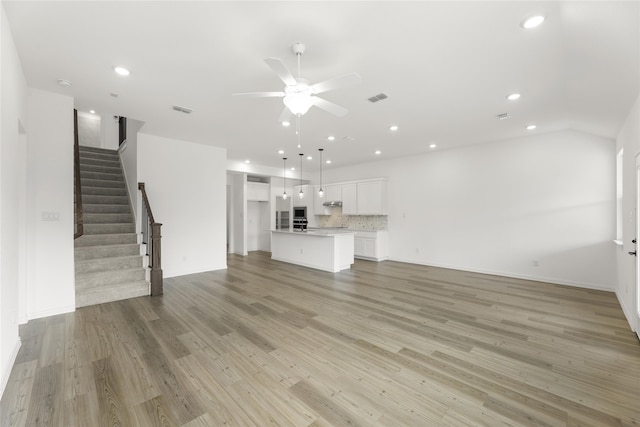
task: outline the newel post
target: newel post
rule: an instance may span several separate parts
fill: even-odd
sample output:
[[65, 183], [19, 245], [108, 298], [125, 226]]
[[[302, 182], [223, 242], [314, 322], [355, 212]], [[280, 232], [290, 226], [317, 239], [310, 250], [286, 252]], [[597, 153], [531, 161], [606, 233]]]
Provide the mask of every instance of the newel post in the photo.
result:
[[151, 296], [158, 296], [163, 294], [163, 273], [161, 267], [161, 229], [162, 223], [151, 223], [151, 246], [152, 254], [151, 252], [152, 265], [150, 278], [151, 286]]

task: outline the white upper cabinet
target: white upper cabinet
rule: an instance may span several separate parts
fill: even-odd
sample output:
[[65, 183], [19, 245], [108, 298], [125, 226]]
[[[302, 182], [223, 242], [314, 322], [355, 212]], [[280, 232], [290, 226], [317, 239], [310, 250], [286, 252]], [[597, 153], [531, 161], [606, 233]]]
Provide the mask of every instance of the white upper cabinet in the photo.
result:
[[339, 184], [329, 184], [323, 185], [324, 197], [320, 198], [318, 195], [319, 186], [313, 186], [314, 196], [313, 198], [314, 202], [313, 214], [317, 215], [329, 215], [332, 213], [331, 208], [322, 205], [326, 202], [342, 201], [342, 215], [387, 215], [387, 181], [384, 179], [372, 179], [370, 180], [356, 181]]
[[387, 185], [386, 181], [380, 180], [375, 181], [357, 182], [357, 215], [387, 215]]
[[322, 205], [326, 202], [341, 201], [342, 199], [342, 184], [330, 184], [322, 186], [324, 193], [324, 197], [319, 197], [318, 192], [321, 186], [314, 186], [314, 214], [319, 215], [331, 215], [331, 208]]
[[357, 187], [357, 183], [352, 183], [348, 184], [342, 184], [342, 203], [343, 201], [342, 211], [343, 215], [358, 215], [358, 206]]
[[[313, 214], [313, 210], [314, 202], [313, 204], [314, 194], [314, 187], [310, 185], [294, 186], [294, 191], [292, 195], [292, 202], [294, 207], [307, 207], [307, 215]], [[301, 198], [299, 197], [300, 189], [302, 189], [303, 193], [303, 197]]]
[[342, 184], [330, 184], [324, 186], [325, 194], [325, 201], [342, 201]]

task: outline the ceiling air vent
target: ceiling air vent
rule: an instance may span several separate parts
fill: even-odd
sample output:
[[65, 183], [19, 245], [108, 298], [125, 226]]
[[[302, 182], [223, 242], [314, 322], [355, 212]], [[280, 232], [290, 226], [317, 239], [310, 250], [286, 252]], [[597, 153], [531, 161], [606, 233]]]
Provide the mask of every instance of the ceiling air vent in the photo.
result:
[[385, 99], [389, 97], [385, 94], [383, 93], [379, 93], [381, 94], [378, 94], [367, 99], [371, 102], [374, 103]]
[[172, 106], [173, 110], [187, 114], [189, 114], [194, 110], [185, 107], [177, 106]]
[[498, 114], [497, 117], [500, 121], [501, 120], [508, 119], [510, 117], [508, 113], [501, 113], [503, 114]]

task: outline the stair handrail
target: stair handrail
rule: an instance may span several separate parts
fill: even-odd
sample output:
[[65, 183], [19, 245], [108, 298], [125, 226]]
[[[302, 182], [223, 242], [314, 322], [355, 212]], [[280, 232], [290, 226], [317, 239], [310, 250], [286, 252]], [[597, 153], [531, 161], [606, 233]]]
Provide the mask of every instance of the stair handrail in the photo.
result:
[[83, 215], [82, 196], [81, 185], [80, 160], [78, 126], [78, 113], [76, 109], [74, 109], [74, 167], [75, 189], [76, 219], [76, 230], [74, 234], [74, 239], [76, 239], [83, 235]]
[[161, 267], [161, 228], [162, 224], [155, 222], [146, 191], [144, 183], [139, 182], [138, 187], [142, 195], [142, 237], [147, 249], [147, 255], [151, 254], [149, 259], [151, 270], [150, 278], [151, 286], [151, 296], [163, 295], [163, 275]]

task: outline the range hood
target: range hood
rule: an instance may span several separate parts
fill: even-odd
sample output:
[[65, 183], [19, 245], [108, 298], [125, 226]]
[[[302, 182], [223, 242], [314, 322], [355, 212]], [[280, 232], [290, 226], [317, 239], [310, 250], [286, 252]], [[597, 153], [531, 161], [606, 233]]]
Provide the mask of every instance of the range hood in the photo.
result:
[[342, 201], [327, 201], [323, 203], [323, 206], [327, 207], [341, 207], [342, 205]]

